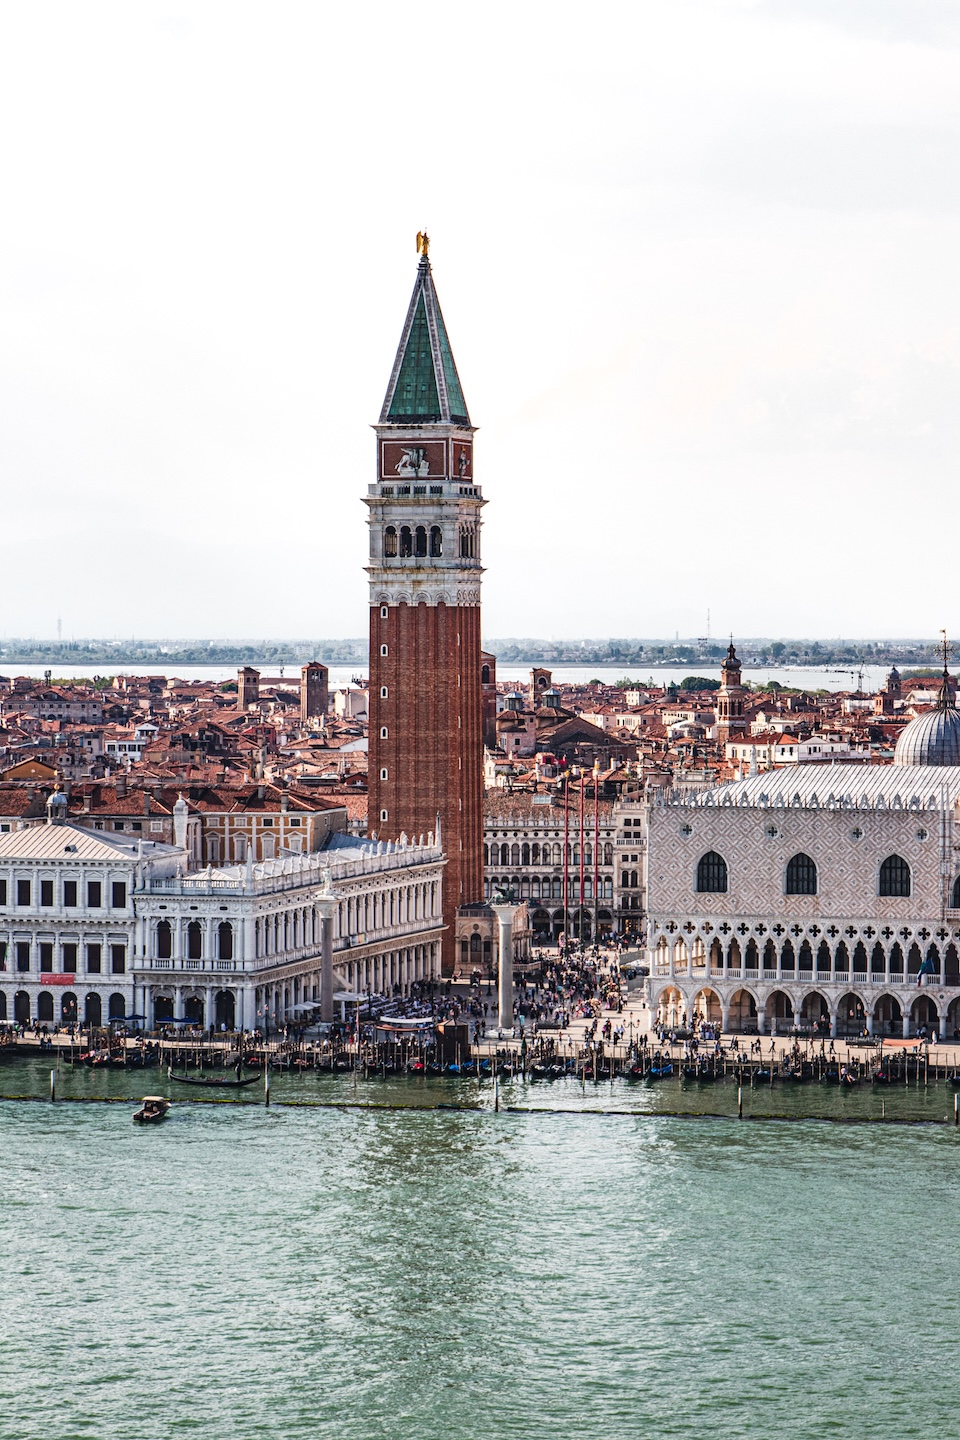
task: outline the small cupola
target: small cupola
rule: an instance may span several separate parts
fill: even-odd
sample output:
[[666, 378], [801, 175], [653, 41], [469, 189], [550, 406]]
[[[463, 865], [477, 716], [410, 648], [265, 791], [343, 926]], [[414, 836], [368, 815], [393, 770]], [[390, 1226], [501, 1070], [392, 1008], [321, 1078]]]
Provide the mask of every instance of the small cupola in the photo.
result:
[[62, 825], [66, 822], [67, 814], [67, 796], [58, 790], [52, 793], [47, 802], [48, 823], [55, 825]]

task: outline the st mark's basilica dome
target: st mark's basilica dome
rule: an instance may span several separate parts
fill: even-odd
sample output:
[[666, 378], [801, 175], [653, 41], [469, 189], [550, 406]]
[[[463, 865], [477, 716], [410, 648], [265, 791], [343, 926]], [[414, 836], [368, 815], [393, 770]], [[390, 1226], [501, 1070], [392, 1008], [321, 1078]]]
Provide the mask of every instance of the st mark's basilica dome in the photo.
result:
[[894, 756], [894, 765], [960, 766], [960, 712], [953, 702], [948, 677], [945, 673], [937, 708], [918, 716], [908, 723], [897, 739]]

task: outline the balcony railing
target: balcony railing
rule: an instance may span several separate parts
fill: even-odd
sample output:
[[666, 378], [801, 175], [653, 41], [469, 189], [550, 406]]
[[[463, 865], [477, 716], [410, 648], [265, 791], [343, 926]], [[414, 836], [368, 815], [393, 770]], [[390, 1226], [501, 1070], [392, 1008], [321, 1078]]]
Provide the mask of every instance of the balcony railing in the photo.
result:
[[960, 991], [960, 974], [953, 972], [944, 975], [934, 973], [921, 976], [917, 973], [858, 971], [771, 970], [734, 967], [724, 969], [713, 966], [708, 969], [705, 965], [678, 966], [671, 972], [669, 962], [653, 960], [651, 967], [651, 977], [659, 979], [673, 977], [679, 980], [687, 979], [706, 984], [712, 981], [762, 981], [768, 984], [788, 985], [795, 984], [851, 988], [865, 986], [888, 988], [907, 987], [912, 990], [924, 985]]

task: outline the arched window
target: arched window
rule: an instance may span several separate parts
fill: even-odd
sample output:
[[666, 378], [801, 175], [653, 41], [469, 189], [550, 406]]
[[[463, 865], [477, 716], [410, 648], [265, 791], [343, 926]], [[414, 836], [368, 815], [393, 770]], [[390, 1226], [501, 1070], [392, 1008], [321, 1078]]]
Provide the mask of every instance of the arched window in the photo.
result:
[[386, 527], [384, 534], [383, 552], [385, 557], [393, 557], [397, 556], [397, 531], [395, 526], [391, 525]]
[[170, 959], [172, 955], [172, 934], [170, 922], [165, 919], [159, 922], [157, 928], [157, 957], [163, 959]]
[[222, 960], [233, 960], [233, 928], [229, 922], [224, 921], [219, 924], [218, 933], [218, 957]]
[[481, 683], [487, 686], [490, 682], [490, 669], [489, 665], [483, 665], [481, 669]]
[[460, 531], [459, 540], [460, 557], [471, 558], [473, 554], [473, 538], [470, 530], [466, 527], [462, 527]]
[[430, 530], [430, 556], [434, 558], [441, 557], [443, 553], [442, 544], [442, 529], [438, 526], [432, 526]]
[[728, 886], [728, 871], [726, 862], [716, 851], [710, 851], [701, 857], [697, 867], [696, 890], [700, 893], [726, 893]]
[[412, 534], [409, 526], [402, 526], [400, 532], [400, 547], [399, 552], [401, 558], [411, 557], [412, 553]]
[[815, 895], [817, 891], [817, 871], [815, 863], [809, 855], [801, 852], [792, 857], [787, 864], [785, 893], [789, 895]]
[[427, 535], [426, 528], [422, 525], [416, 527], [415, 534], [415, 553], [417, 557], [425, 557], [427, 554]]
[[955, 881], [953, 886], [951, 908], [957, 909], [960, 908], [960, 876]]
[[911, 873], [909, 863], [897, 854], [887, 857], [881, 864], [879, 874], [879, 895], [883, 897], [909, 897], [911, 893]]
[[530, 865], [530, 847], [528, 843], [524, 842], [521, 847], [521, 858], [520, 863], [525, 866]]
[[188, 959], [202, 959], [202, 928], [199, 921], [195, 920], [188, 923]]
[[511, 845], [510, 852], [510, 863], [515, 866], [520, 865], [520, 848], [519, 844], [515, 843]]

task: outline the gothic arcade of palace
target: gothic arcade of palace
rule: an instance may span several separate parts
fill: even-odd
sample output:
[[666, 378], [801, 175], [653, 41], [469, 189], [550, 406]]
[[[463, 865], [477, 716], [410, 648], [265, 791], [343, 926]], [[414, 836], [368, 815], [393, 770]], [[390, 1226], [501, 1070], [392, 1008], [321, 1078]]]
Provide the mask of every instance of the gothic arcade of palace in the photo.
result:
[[423, 252], [377, 430], [376, 479], [368, 488], [370, 609], [369, 828], [382, 841], [439, 831], [446, 858], [443, 887], [443, 967], [449, 974], [455, 959], [455, 915], [460, 907], [483, 901], [480, 556], [482, 494], [474, 475], [474, 435], [436, 293], [427, 254]]
[[670, 1026], [698, 1014], [729, 1029], [783, 1034], [800, 1027], [824, 1034], [914, 1035], [922, 1028], [951, 1036], [960, 1029], [960, 719], [945, 682], [938, 709], [915, 718], [899, 737], [893, 765], [872, 766], [814, 763], [779, 768], [691, 796], [662, 792], [651, 798], [646, 815], [648, 997], [653, 1009]]

